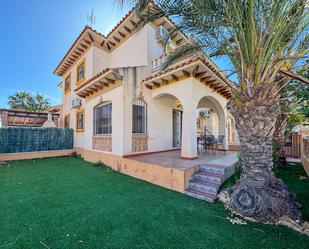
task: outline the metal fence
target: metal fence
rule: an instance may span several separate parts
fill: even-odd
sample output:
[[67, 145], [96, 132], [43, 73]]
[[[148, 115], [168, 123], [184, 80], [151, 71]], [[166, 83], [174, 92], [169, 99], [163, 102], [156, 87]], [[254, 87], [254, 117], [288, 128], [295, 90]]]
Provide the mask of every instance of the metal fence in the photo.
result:
[[72, 149], [73, 147], [73, 129], [63, 128], [38, 128], [10, 127], [8, 128], [0, 128], [0, 153], [30, 152], [37, 151], [57, 150]]

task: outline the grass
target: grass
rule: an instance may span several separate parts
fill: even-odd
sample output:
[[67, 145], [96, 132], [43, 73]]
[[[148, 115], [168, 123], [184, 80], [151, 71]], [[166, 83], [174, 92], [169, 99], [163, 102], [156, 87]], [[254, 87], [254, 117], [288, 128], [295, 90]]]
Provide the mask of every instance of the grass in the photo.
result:
[[[182, 248], [273, 248], [308, 248], [309, 238], [284, 227], [251, 223], [244, 225], [234, 225], [228, 221], [229, 213], [225, 211], [221, 203], [207, 203], [189, 197], [107, 169], [102, 167], [97, 167], [78, 158], [54, 158], [46, 159], [12, 162], [6, 167], [0, 168], [0, 249], [18, 248], [23, 249], [49, 248], [53, 249], [88, 248]], [[308, 207], [308, 180], [302, 181], [298, 180], [298, 174], [305, 174], [298, 165], [295, 169], [290, 167], [278, 173], [298, 195], [300, 201], [307, 205], [303, 210], [304, 216], [308, 217], [309, 212]]]

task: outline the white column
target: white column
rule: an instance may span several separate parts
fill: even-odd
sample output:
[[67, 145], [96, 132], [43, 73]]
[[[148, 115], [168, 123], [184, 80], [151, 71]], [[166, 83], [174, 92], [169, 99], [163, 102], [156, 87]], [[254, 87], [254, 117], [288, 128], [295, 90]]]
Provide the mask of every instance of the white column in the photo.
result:
[[228, 138], [228, 130], [227, 123], [226, 112], [225, 112], [220, 115], [219, 128], [219, 135], [224, 135], [223, 144], [224, 149], [227, 150], [229, 146], [228, 141], [229, 141]]
[[191, 103], [186, 106], [185, 105], [183, 110], [182, 127], [182, 140], [181, 153], [181, 157], [185, 159], [193, 159], [197, 157], [197, 137], [196, 116], [196, 110], [193, 104]]

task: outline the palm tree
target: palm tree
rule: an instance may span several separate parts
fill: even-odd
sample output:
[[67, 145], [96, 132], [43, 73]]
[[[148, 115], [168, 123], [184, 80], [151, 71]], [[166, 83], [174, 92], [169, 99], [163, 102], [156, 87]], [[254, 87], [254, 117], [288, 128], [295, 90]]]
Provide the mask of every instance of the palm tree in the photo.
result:
[[[286, 75], [284, 68], [285, 63], [294, 63], [303, 58], [307, 48], [309, 37], [305, 31], [308, 27], [308, 16], [306, 12], [306, 0], [171, 0], [157, 0], [155, 5], [151, 0], [128, 1], [137, 4], [137, 14], [141, 20], [138, 26], [139, 28], [164, 16], [172, 18], [177, 24], [177, 28], [169, 30], [169, 37], [176, 33], [174, 32], [182, 31], [193, 38], [191, 43], [178, 49], [169, 55], [166, 66], [185, 55], [203, 52], [214, 55], [225, 55], [230, 61], [239, 81], [231, 87], [233, 95], [228, 104], [229, 109], [234, 117], [239, 136], [242, 171], [240, 179], [228, 192], [228, 196], [225, 205], [240, 214], [265, 222], [276, 223], [283, 214], [295, 219], [300, 219], [299, 206], [295, 199], [293, 194], [289, 192], [283, 182], [275, 176], [273, 172], [272, 145], [273, 135], [281, 98], [282, 85], [278, 79], [279, 75]], [[124, 4], [125, 0], [120, 0], [120, 5]]]
[[50, 103], [49, 99], [45, 98], [45, 96], [41, 94], [31, 95], [30, 93], [23, 91], [19, 92], [16, 92], [15, 95], [9, 96], [9, 101], [8, 101], [10, 108], [19, 110], [30, 111], [45, 111], [50, 107]]
[[50, 106], [50, 104], [49, 99], [45, 98], [45, 96], [41, 94], [38, 93], [34, 96], [35, 106], [36, 111], [46, 111]]
[[14, 95], [10, 96], [8, 101], [10, 108], [19, 110], [23, 110], [28, 111], [29, 109], [29, 103], [30, 103], [32, 98], [30, 94], [24, 91], [20, 91], [22, 92], [16, 92]]

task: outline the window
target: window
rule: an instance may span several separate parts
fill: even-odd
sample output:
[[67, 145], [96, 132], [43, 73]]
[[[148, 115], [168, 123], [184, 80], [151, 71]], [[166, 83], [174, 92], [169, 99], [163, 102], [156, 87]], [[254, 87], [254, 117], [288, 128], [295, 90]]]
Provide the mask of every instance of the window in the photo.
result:
[[95, 134], [112, 134], [112, 103], [108, 103], [95, 107], [94, 114], [94, 130]]
[[77, 85], [81, 83], [85, 80], [85, 59], [83, 59], [77, 66], [76, 70], [77, 72], [77, 78], [76, 76], [77, 81]]
[[140, 99], [136, 99], [134, 100], [133, 101], [132, 120], [132, 133], [147, 133], [147, 107], [146, 103], [142, 100]]
[[71, 74], [69, 74], [65, 79], [64, 86], [64, 90], [65, 94], [70, 92], [71, 90]]
[[77, 132], [81, 132], [84, 131], [84, 122], [85, 118], [84, 109], [81, 109], [77, 111], [76, 114], [76, 130]]
[[65, 115], [64, 120], [64, 128], [70, 128], [70, 114], [66, 114], [68, 115]]

